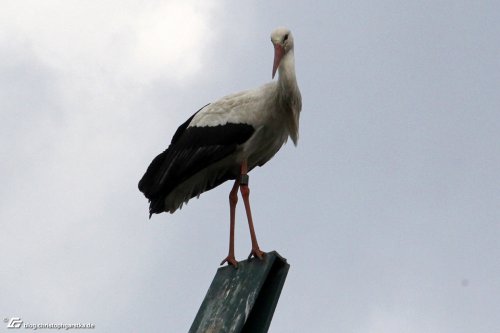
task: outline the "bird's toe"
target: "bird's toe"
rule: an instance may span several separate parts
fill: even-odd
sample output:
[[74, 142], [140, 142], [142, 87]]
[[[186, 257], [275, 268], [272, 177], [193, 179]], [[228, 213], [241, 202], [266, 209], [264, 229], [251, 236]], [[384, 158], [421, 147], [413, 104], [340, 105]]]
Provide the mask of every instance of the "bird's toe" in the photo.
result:
[[222, 266], [225, 263], [229, 264], [227, 265], [232, 265], [233, 267], [238, 268], [238, 263], [235, 258], [234, 256], [229, 255], [222, 261], [220, 265]]
[[250, 255], [249, 254], [248, 259], [251, 259], [253, 257], [257, 258], [261, 260], [263, 260], [265, 253], [266, 252], [261, 251], [258, 247], [256, 248], [252, 248]]

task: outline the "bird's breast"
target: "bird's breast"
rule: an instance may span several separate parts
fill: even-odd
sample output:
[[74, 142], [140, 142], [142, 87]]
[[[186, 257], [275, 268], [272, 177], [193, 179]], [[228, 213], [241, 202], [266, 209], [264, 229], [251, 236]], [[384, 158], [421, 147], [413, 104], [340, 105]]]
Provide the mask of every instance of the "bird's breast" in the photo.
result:
[[263, 125], [257, 129], [253, 136], [246, 142], [243, 148], [243, 153], [248, 162], [251, 167], [260, 166], [264, 164], [272, 158], [279, 150], [287, 140], [288, 136], [288, 132], [284, 126], [275, 126]]

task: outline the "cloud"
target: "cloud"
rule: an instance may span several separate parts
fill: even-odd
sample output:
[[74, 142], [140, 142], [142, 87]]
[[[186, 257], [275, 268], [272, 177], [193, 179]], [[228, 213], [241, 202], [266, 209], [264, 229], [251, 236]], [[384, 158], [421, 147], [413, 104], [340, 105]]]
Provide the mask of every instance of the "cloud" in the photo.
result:
[[[158, 1], [145, 3], [134, 1], [4, 1], [0, 6], [0, 54], [3, 60], [0, 64], [0, 131], [2, 162], [0, 169], [5, 178], [0, 189], [0, 219], [3, 225], [0, 241], [2, 248], [0, 259], [4, 264], [1, 271], [3, 296], [0, 305], [3, 314], [37, 317], [41, 320], [63, 320], [69, 316], [81, 321], [86, 309], [99, 297], [112, 298], [115, 303], [127, 304], [129, 298], [137, 297], [137, 292], [126, 287], [139, 283], [156, 259], [146, 259], [154, 245], [150, 240], [155, 230], [138, 223], [122, 230], [132, 206], [126, 202], [141, 202], [142, 215], [136, 220], [145, 221], [147, 216], [147, 204], [135, 187], [147, 160], [153, 156], [142, 157], [144, 142], [152, 142], [159, 128], [169, 128], [171, 114], [163, 114], [153, 122], [144, 114], [158, 112], [159, 106], [145, 97], [158, 94], [150, 88], [159, 79], [172, 85], [184, 85], [196, 78], [204, 64], [204, 51], [217, 36], [213, 16], [218, 8], [213, 1]], [[103, 310], [102, 316], [113, 315], [117, 308]], [[110, 319], [101, 319], [92, 314], [93, 320], [103, 322]]]
[[[10, 180], [22, 177], [34, 183], [50, 180], [51, 186], [78, 187], [80, 192], [91, 191], [101, 194], [108, 184], [121, 176], [114, 163], [105, 161], [118, 161], [126, 158], [131, 149], [137, 148], [137, 136], [147, 137], [153, 130], [144, 127], [152, 124], [144, 122], [144, 112], [154, 107], [144, 99], [150, 83], [158, 79], [175, 84], [187, 83], [200, 71], [203, 58], [203, 51], [214, 37], [216, 29], [211, 28], [213, 14], [216, 7], [212, 2], [186, 1], [150, 2], [146, 5], [135, 1], [20, 1], [5, 1], [0, 12], [0, 52], [6, 60], [0, 64], [1, 78], [1, 99], [4, 145], [1, 152], [10, 159], [3, 168]], [[87, 178], [97, 177], [98, 188], [88, 183], [80, 183]], [[19, 198], [11, 197], [15, 206], [23, 202]]]
[[211, 27], [211, 16], [217, 8], [214, 1], [175, 1], [161, 2], [157, 1], [145, 3], [134, 1], [21, 1], [8, 1], [3, 3], [0, 17], [4, 40], [12, 38], [23, 41], [31, 45], [36, 55], [48, 66], [61, 71], [83, 75], [102, 74], [114, 74], [120, 79], [126, 78], [141, 82], [165, 76], [178, 81], [191, 78], [201, 67], [204, 50], [212, 40], [214, 31]]

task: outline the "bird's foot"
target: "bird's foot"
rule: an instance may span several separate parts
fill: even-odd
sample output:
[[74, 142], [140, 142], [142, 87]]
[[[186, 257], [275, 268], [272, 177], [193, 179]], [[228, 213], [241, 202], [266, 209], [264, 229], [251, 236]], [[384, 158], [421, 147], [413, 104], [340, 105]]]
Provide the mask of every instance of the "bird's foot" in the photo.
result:
[[232, 265], [233, 267], [238, 268], [238, 263], [235, 258], [234, 255], [228, 255], [220, 264], [221, 266], [225, 263], [227, 262], [228, 265]]
[[261, 260], [263, 260], [263, 258], [265, 254], [265, 252], [261, 251], [257, 245], [256, 247], [252, 247], [252, 249], [250, 255], [249, 254], [248, 259], [251, 259], [253, 257], [257, 258]]

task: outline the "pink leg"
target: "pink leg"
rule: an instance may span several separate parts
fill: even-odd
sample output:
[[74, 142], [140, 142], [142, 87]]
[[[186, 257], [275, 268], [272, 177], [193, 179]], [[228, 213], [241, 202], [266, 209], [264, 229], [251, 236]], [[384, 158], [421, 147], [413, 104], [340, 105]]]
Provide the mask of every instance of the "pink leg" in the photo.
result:
[[[250, 259], [252, 256], [257, 257], [260, 259], [263, 259], [264, 253], [259, 248], [254, 228], [249, 199], [250, 190], [247, 183], [243, 184], [240, 183], [240, 191], [243, 199], [248, 221], [252, 245], [252, 249], [250, 254], [248, 258]], [[241, 168], [241, 178], [246, 177], [248, 170], [247, 161], [243, 161]]]
[[220, 265], [222, 265], [226, 262], [231, 265], [237, 268], [237, 262], [234, 255], [234, 240], [235, 218], [235, 212], [236, 206], [238, 199], [237, 193], [239, 186], [239, 179], [236, 179], [232, 189], [229, 195], [230, 209], [230, 231], [229, 248], [229, 252], [227, 257], [222, 261]]

